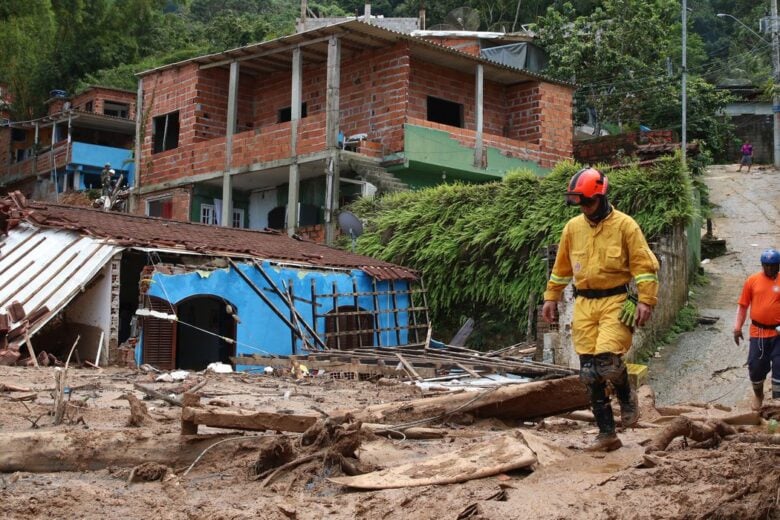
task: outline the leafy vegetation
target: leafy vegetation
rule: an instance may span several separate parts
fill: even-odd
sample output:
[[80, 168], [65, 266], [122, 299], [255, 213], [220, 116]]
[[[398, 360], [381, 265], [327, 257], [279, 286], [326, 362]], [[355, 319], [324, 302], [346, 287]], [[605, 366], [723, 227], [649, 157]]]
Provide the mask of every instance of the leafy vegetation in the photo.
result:
[[[546, 246], [556, 243], [567, 220], [578, 213], [576, 209], [566, 206], [562, 196], [563, 188], [580, 166], [571, 162], [560, 163], [548, 177], [540, 178], [527, 171], [512, 172], [503, 181], [480, 185], [449, 184], [413, 192], [397, 193], [373, 200], [362, 199], [349, 208], [370, 223], [357, 243], [358, 252], [421, 270], [428, 289], [428, 300], [436, 331], [453, 331], [468, 317], [474, 317], [482, 330], [490, 329], [494, 340], [510, 341], [518, 339], [525, 333], [529, 300], [533, 293], [540, 299], [547, 280]], [[663, 159], [652, 169], [640, 169], [635, 166], [610, 172], [610, 196], [614, 206], [633, 216], [650, 239], [677, 223], [687, 223], [694, 211], [691, 204], [691, 178], [681, 169], [679, 157]]]

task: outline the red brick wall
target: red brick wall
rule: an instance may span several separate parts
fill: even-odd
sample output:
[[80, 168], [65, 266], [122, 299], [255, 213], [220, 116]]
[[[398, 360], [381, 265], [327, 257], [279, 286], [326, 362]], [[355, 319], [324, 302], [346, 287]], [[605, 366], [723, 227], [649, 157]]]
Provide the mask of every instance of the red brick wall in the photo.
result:
[[136, 213], [142, 215], [146, 215], [147, 205], [147, 201], [152, 200], [157, 200], [170, 197], [172, 201], [172, 219], [180, 221], [190, 221], [191, 186], [151, 193], [147, 194], [141, 197], [141, 202], [136, 208]]
[[92, 112], [103, 115], [104, 105], [106, 101], [125, 104], [129, 104], [128, 115], [128, 119], [135, 120], [136, 110], [136, 93], [100, 87], [93, 87], [72, 98], [71, 105], [72, 109], [86, 110], [86, 104], [91, 101], [93, 102]]
[[[196, 139], [197, 76], [198, 70], [197, 64], [185, 64], [185, 65], [164, 70], [158, 73], [144, 77], [143, 92], [144, 111], [149, 113], [144, 120], [141, 170], [139, 176], [141, 186], [173, 180], [192, 174], [192, 167], [195, 157], [193, 144]], [[179, 110], [179, 144], [177, 148], [152, 155], [153, 134], [153, 117]]]
[[[464, 116], [464, 128], [475, 130], [476, 124], [475, 77], [461, 72], [413, 59], [412, 63], [409, 93], [409, 117], [423, 119], [427, 118], [427, 97], [431, 96], [462, 104]], [[503, 86], [486, 81], [484, 85], [483, 129], [484, 133], [502, 136], [507, 130], [507, 126], [505, 95]]]
[[424, 39], [443, 46], [451, 47], [463, 52], [477, 56], [479, 56], [481, 48], [479, 39], [475, 38], [436, 37], [434, 36], [429, 36], [424, 38]]
[[541, 115], [541, 137], [540, 141], [543, 165], [551, 166], [557, 162], [572, 157], [573, 149], [573, 127], [572, 102], [573, 88], [552, 83], [540, 82], [539, 86]]
[[539, 82], [527, 82], [506, 87], [506, 97], [508, 124], [508, 137], [538, 143], [541, 136], [541, 109], [539, 97]]
[[584, 164], [609, 163], [615, 159], [619, 149], [625, 155], [632, 155], [636, 150], [638, 144], [661, 144], [674, 142], [674, 136], [672, 130], [658, 130], [641, 133], [633, 132], [574, 141], [574, 156], [576, 160]]

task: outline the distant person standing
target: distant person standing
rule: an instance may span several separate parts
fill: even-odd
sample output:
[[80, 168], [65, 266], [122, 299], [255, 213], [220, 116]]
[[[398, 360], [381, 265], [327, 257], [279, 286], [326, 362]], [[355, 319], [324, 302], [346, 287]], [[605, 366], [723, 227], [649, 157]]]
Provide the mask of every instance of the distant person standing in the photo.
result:
[[753, 150], [753, 146], [747, 138], [743, 143], [741, 147], [741, 153], [742, 155], [738, 171], [741, 172], [743, 166], [747, 165], [747, 172], [749, 173], [751, 169], [752, 163]]
[[106, 163], [103, 169], [100, 173], [101, 187], [102, 195], [107, 196], [111, 194], [112, 188], [113, 177], [115, 174], [115, 170], [111, 168], [111, 163]]

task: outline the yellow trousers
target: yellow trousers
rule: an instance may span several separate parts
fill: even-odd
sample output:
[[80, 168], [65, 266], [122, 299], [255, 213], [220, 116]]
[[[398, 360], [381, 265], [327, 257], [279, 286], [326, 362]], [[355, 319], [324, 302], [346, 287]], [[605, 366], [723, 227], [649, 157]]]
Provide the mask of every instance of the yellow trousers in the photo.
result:
[[578, 355], [595, 355], [604, 353], [625, 354], [630, 348], [632, 341], [632, 330], [618, 319], [622, 307], [627, 297], [625, 293], [602, 298], [587, 298], [580, 296], [576, 297], [572, 329], [572, 337], [575, 350]]

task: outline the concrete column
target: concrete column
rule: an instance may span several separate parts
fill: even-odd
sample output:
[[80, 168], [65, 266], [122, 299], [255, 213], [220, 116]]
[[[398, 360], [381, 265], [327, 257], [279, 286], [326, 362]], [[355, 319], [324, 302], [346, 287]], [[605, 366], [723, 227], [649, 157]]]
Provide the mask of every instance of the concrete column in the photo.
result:
[[233, 61], [230, 65], [226, 134], [226, 148], [225, 165], [223, 173], [221, 226], [226, 227], [232, 227], [232, 181], [231, 177], [233, 146], [233, 141], [236, 125], [236, 118], [239, 74], [239, 62]]
[[476, 120], [476, 130], [474, 161], [474, 166], [478, 168], [483, 168], [483, 129], [484, 87], [483, 68], [482, 64], [478, 64], [476, 68], [475, 81], [475, 96], [476, 104], [475, 108]]
[[294, 234], [298, 226], [299, 184], [299, 172], [297, 144], [298, 140], [298, 129], [301, 115], [302, 85], [302, 59], [300, 47], [296, 47], [292, 53], [291, 111], [291, 136], [290, 140], [291, 162], [289, 171], [287, 215], [287, 231], [290, 236]]
[[340, 39], [334, 35], [329, 40], [327, 63], [326, 88], [326, 146], [329, 154], [328, 167], [326, 171], [326, 181], [327, 185], [325, 207], [325, 236], [326, 244], [332, 245], [335, 238], [335, 215], [338, 210], [340, 186], [340, 173], [338, 136], [340, 124], [340, 64], [341, 60], [340, 45]]
[[133, 195], [129, 200], [130, 203], [129, 212], [134, 213], [139, 206], [140, 200], [140, 184], [141, 162], [142, 139], [143, 131], [142, 125], [143, 113], [143, 78], [138, 79], [136, 102], [135, 127], [134, 160], [134, 170]]

